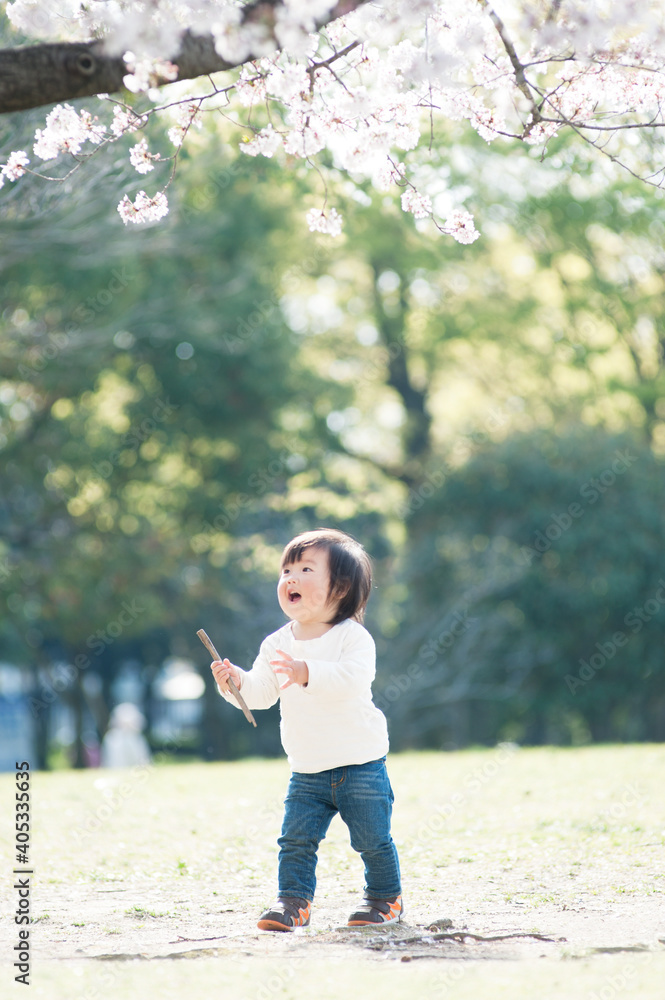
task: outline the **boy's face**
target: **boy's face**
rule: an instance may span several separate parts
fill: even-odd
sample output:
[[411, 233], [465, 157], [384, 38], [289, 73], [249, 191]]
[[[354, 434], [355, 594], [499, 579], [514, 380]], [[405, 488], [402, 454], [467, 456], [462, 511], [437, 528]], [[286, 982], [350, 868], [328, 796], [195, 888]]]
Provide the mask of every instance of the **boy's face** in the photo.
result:
[[328, 552], [325, 548], [309, 547], [304, 550], [300, 561], [283, 564], [278, 582], [277, 593], [280, 606], [287, 617], [302, 624], [317, 623], [327, 623], [334, 614], [337, 602], [333, 600], [329, 601], [330, 578]]

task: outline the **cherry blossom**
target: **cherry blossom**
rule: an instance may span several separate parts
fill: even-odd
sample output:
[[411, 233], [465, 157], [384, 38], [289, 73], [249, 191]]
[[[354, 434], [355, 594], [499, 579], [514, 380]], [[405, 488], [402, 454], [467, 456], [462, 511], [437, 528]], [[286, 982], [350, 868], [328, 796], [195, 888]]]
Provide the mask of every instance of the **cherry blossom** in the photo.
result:
[[372, 177], [373, 184], [379, 191], [388, 191], [395, 184], [400, 184], [404, 182], [406, 172], [406, 168], [403, 162], [396, 163], [388, 157], [378, 166]]
[[137, 59], [131, 51], [124, 54], [124, 59], [130, 72], [125, 76], [123, 81], [127, 89], [135, 93], [146, 91], [151, 87], [156, 85], [159, 80], [173, 81], [177, 79], [178, 73], [178, 67], [173, 63], [167, 60]]
[[186, 135], [190, 128], [193, 127], [200, 129], [202, 125], [200, 110], [201, 101], [192, 100], [178, 106], [175, 110], [176, 125], [169, 129], [167, 134], [170, 141], [177, 147], [181, 146]]
[[[224, 128], [235, 122], [237, 148], [248, 155], [274, 157], [287, 167], [293, 158], [315, 164], [329, 190], [343, 173], [354, 185], [369, 181], [377, 190], [399, 192], [402, 209], [465, 244], [479, 238], [471, 217], [460, 203], [444, 222], [434, 211], [443, 182], [420, 169], [441, 122], [467, 122], [487, 143], [513, 141], [517, 149], [540, 145], [544, 156], [553, 138], [569, 131], [594, 155], [603, 156], [656, 186], [665, 185], [665, 162], [656, 142], [640, 140], [665, 127], [665, 5], [648, 0], [567, 0], [541, 5], [520, 0], [390, 0], [380, 3], [348, 0], [346, 15], [326, 23], [342, 6], [334, 0], [274, 0], [255, 19], [246, 15], [257, 5], [229, 0], [153, 0], [148, 4], [120, 4], [115, 0], [16, 0], [6, 6], [10, 21], [22, 32], [43, 40], [102, 38], [109, 52], [124, 57], [126, 85], [139, 96], [140, 112], [113, 99], [112, 121], [99, 110], [98, 119], [65, 103], [52, 110], [35, 137], [34, 154], [45, 160], [78, 155], [86, 142], [99, 148], [163, 117], [176, 157], [204, 111], [223, 111]], [[179, 78], [178, 56], [184, 33], [208, 36], [218, 55], [236, 68], [190, 82], [186, 95], [177, 82], [174, 100], [166, 96], [170, 82]], [[148, 221], [163, 213], [161, 200], [140, 193], [133, 201], [125, 196], [119, 208], [123, 221]], [[335, 209], [306, 213], [309, 227], [333, 236], [341, 232], [341, 218]], [[148, 172], [160, 163], [143, 138], [129, 153], [138, 172]], [[12, 177], [23, 162], [9, 156], [0, 176]]]
[[128, 222], [141, 223], [158, 220], [168, 214], [169, 209], [167, 198], [163, 192], [159, 192], [151, 198], [143, 191], [139, 191], [133, 203], [128, 195], [124, 196], [117, 209], [125, 226]]
[[420, 193], [415, 188], [411, 187], [401, 195], [401, 203], [403, 211], [412, 213], [416, 219], [421, 219], [430, 216], [432, 212], [432, 205], [431, 198], [426, 194]]
[[470, 213], [463, 210], [455, 210], [446, 220], [444, 227], [444, 231], [454, 237], [457, 242], [464, 244], [470, 244], [480, 237], [480, 233], [476, 230], [473, 218]]
[[333, 207], [329, 210], [327, 215], [323, 210], [312, 208], [306, 213], [306, 220], [310, 231], [323, 233], [334, 237], [341, 234], [343, 222], [343, 217]]
[[63, 152], [77, 154], [86, 140], [96, 145], [103, 140], [106, 127], [97, 123], [97, 119], [86, 111], [77, 112], [71, 105], [57, 105], [46, 118], [46, 129], [36, 131], [33, 152], [43, 160], [53, 159]]
[[146, 119], [135, 114], [131, 108], [115, 105], [113, 108], [113, 120], [110, 126], [111, 131], [117, 138], [127, 133], [135, 131], [146, 123]]
[[6, 163], [0, 172], [0, 187], [4, 182], [5, 178], [10, 181], [14, 182], [20, 178], [26, 172], [25, 168], [30, 162], [25, 150], [11, 153]]
[[269, 125], [263, 129], [251, 140], [249, 138], [239, 147], [243, 152], [251, 156], [263, 155], [269, 158], [282, 146], [282, 140], [280, 136], [274, 129], [272, 125]]
[[130, 161], [138, 173], [144, 174], [149, 172], [154, 169], [153, 159], [158, 159], [158, 156], [149, 152], [147, 141], [143, 138], [139, 143], [130, 150]]

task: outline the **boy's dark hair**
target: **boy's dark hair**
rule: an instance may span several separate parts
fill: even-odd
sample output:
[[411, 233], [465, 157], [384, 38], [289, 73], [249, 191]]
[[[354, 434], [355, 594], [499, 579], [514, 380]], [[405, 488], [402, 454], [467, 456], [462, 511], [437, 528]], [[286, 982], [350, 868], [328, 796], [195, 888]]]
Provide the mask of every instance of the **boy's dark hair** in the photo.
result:
[[336, 529], [318, 528], [301, 534], [292, 540], [283, 551], [281, 562], [282, 567], [301, 560], [305, 550], [309, 548], [319, 548], [327, 551], [329, 564], [330, 580], [329, 599], [339, 598], [336, 614], [328, 624], [335, 625], [349, 618], [362, 622], [372, 586], [372, 571], [370, 559], [361, 544], [349, 535]]

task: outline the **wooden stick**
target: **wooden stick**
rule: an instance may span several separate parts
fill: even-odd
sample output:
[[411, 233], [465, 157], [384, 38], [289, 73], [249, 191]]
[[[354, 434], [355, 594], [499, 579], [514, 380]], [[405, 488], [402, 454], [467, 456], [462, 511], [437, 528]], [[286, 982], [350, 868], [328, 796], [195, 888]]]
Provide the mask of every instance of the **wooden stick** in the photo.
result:
[[[248, 721], [256, 728], [256, 721], [231, 677], [228, 677], [227, 683], [231, 691], [238, 703]], [[205, 631], [201, 629], [196, 633], [200, 640], [204, 644], [215, 660], [222, 660], [222, 659]]]

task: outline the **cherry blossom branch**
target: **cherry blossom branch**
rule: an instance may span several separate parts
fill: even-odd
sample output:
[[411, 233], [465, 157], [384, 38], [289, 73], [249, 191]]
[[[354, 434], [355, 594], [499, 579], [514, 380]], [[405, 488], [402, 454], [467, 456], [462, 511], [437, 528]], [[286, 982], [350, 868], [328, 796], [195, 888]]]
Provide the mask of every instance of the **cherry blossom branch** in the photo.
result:
[[[107, 54], [103, 39], [86, 43], [50, 43], [0, 50], [0, 115], [64, 101], [117, 92], [123, 89], [127, 68], [123, 57]], [[198, 35], [186, 30], [182, 36], [179, 49], [171, 58], [178, 68], [176, 77], [156, 77], [154, 86], [197, 78], [232, 69], [254, 59], [252, 52], [239, 59], [225, 59], [218, 53], [213, 35]], [[280, 48], [275, 34], [276, 12], [284, 4], [279, 0], [254, 0], [242, 8], [241, 26], [258, 25], [271, 35], [276, 49]], [[339, 0], [323, 18], [315, 19], [317, 29], [364, 4], [369, 0]]]
[[[135, 93], [147, 92], [148, 102], [161, 99], [152, 88], [180, 80], [206, 78], [193, 95], [133, 112], [129, 103], [114, 102], [114, 121], [105, 124], [66, 103], [54, 108], [34, 137], [33, 155], [47, 161], [63, 154], [74, 157], [76, 168], [106, 145], [142, 128], [153, 116], [178, 106], [182, 109], [168, 135], [177, 148], [204, 111], [215, 112], [246, 131], [238, 144], [246, 155], [295, 157], [318, 168], [319, 157], [332, 157], [336, 174], [365, 178], [380, 192], [400, 187], [402, 208], [418, 219], [430, 219], [439, 230], [466, 244], [478, 237], [470, 215], [459, 208], [443, 225], [435, 219], [424, 173], [422, 190], [410, 180], [407, 154], [422, 143], [426, 113], [432, 149], [436, 115], [453, 121], [466, 120], [488, 144], [501, 136], [543, 147], [564, 127], [637, 177], [659, 187], [663, 180], [648, 135], [665, 124], [665, 59], [661, 53], [665, 14], [646, 33], [637, 0], [629, 0], [631, 20], [609, 6], [574, 5], [559, 19], [557, 3], [545, 10], [545, 21], [523, 0], [524, 17], [509, 29], [489, 0], [393, 0], [384, 6], [365, 0], [251, 0], [242, 7], [234, 0], [209, 0], [216, 16], [204, 18], [192, 0], [153, 0], [138, 7], [68, 0], [74, 10], [78, 2], [82, 30], [104, 33], [107, 49], [102, 41], [64, 46], [36, 46], [14, 51], [17, 62], [48, 53], [68, 60], [69, 73], [79, 81], [70, 96], [98, 92], [97, 60], [114, 60], [114, 78], [103, 82], [106, 97], [124, 84]], [[10, 16], [21, 29], [61, 30], [53, 3], [36, 12], [35, 0], [13, 0]], [[147, 221], [166, 211], [165, 188], [151, 198], [142, 191], [134, 202], [123, 199], [123, 221]], [[309, 226], [335, 236], [341, 230], [341, 216], [329, 205], [326, 179], [323, 207], [308, 212]], [[0, 167], [0, 187], [26, 174], [30, 159], [26, 150], [15, 150]], [[138, 173], [148, 173], [158, 161], [178, 158], [152, 154], [144, 137], [128, 153]], [[635, 153], [610, 145], [612, 136], [637, 130], [648, 137]], [[4, 94], [13, 100], [11, 64], [0, 52], [0, 111]], [[39, 104], [54, 100], [53, 75], [41, 68]], [[211, 74], [236, 67], [244, 67], [227, 86], [217, 87]], [[154, 54], [167, 55], [177, 48], [176, 63], [155, 61]], [[110, 57], [129, 46], [138, 56]], [[95, 147], [88, 155], [79, 152], [85, 142]]]
[[528, 128], [533, 128], [540, 120], [540, 110], [536, 103], [530, 84], [526, 78], [523, 65], [518, 56], [514, 45], [509, 36], [503, 21], [486, 0], [479, 0], [480, 4], [487, 13], [499, 36], [513, 68], [515, 75], [516, 85], [528, 102], [531, 109], [531, 119]]
[[[567, 119], [564, 115], [560, 114], [555, 118], [541, 116], [540, 122], [555, 123], [573, 128], [577, 130], [582, 130], [604, 132], [616, 132], [634, 129], [642, 130], [649, 129], [654, 129], [665, 127], [665, 121], [657, 121], [655, 118], [648, 121], [633, 123], [621, 123], [602, 125], [593, 124], [585, 122], [577, 122]], [[622, 114], [629, 113], [623, 110]]]
[[[657, 189], [662, 189], [665, 179], [665, 166], [649, 174], [639, 174], [630, 167], [617, 155], [608, 151], [605, 147], [611, 139], [611, 135], [606, 137], [604, 145], [584, 133], [583, 129], [592, 127], [566, 118], [562, 113], [556, 119], [542, 118], [542, 122], [564, 124], [579, 136], [582, 141], [596, 150], [622, 169], [635, 179]], [[599, 131], [612, 132], [619, 130], [620, 126], [609, 128], [598, 128]], [[660, 127], [665, 123], [652, 122], [640, 127]], [[664, 174], [658, 182], [651, 179], [659, 174]], [[545, 102], [549, 99], [544, 97]]]
[[413, 214], [416, 219], [423, 219], [428, 218], [440, 233], [451, 236], [458, 242], [467, 244], [475, 241], [480, 235], [475, 228], [473, 217], [466, 210], [456, 209], [450, 214], [443, 225], [436, 219], [430, 197], [422, 193], [418, 189], [405, 175], [405, 168], [403, 163], [396, 163], [390, 155], [387, 160], [391, 166], [391, 180], [399, 187], [404, 189], [401, 198], [402, 209]]
[[[665, 166], [649, 174], [639, 174], [615, 154], [611, 153], [602, 145], [583, 133], [578, 126], [572, 123], [567, 123], [576, 134], [578, 134], [582, 140], [607, 158], [621, 169], [626, 172], [635, 179], [657, 189], [662, 189], [665, 182]], [[650, 178], [655, 177], [660, 173], [663, 175], [658, 183]]]
[[[323, 68], [329, 69], [333, 63], [361, 45], [360, 40], [355, 40], [337, 52], [327, 59], [322, 60], [307, 67], [307, 71], [310, 76], [314, 74], [316, 70]], [[333, 74], [339, 83], [339, 78], [333, 73]]]

